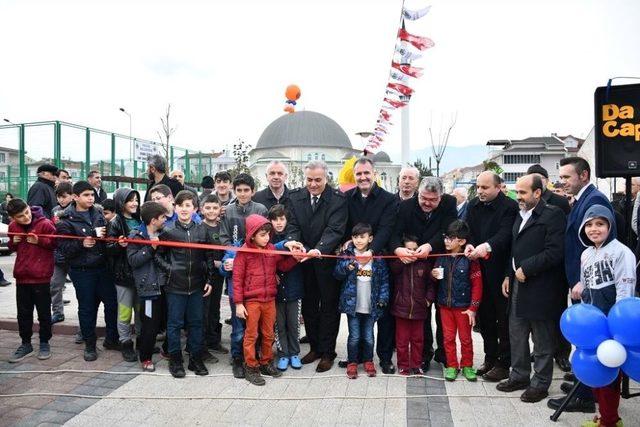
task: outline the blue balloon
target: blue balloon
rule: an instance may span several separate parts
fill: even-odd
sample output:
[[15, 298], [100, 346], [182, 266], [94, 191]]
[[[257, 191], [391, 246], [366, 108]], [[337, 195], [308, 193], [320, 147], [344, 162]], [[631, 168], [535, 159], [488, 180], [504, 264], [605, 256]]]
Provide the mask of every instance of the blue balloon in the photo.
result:
[[617, 302], [611, 309], [608, 316], [608, 325], [613, 338], [626, 347], [640, 347], [640, 298], [634, 297], [623, 299]]
[[590, 304], [579, 303], [581, 304], [575, 304], [565, 310], [561, 317], [560, 322], [561, 331], [568, 341], [575, 345], [578, 348], [595, 350], [602, 341], [611, 338], [607, 318], [601, 310]]
[[619, 368], [610, 368], [605, 366], [599, 362], [595, 350], [577, 349], [574, 353], [571, 360], [574, 374], [580, 381], [590, 387], [603, 387], [609, 385], [616, 379], [619, 374]]
[[637, 382], [640, 382], [640, 348], [626, 348], [627, 352], [627, 358], [625, 362], [620, 368], [632, 379]]

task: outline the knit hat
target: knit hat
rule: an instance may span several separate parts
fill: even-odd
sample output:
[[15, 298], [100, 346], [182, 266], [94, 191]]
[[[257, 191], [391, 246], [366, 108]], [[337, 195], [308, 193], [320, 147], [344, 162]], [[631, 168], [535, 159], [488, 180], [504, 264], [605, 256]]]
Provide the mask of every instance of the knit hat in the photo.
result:
[[204, 176], [202, 179], [201, 183], [201, 187], [205, 188], [206, 189], [210, 189], [214, 188], [214, 179], [210, 176]]
[[77, 181], [73, 186], [73, 194], [78, 195], [88, 190], [95, 191], [93, 187], [86, 181]]
[[37, 170], [37, 173], [44, 172], [49, 172], [53, 174], [56, 174], [58, 170], [59, 169], [55, 166], [51, 164], [43, 164], [39, 166]]
[[535, 164], [531, 166], [527, 169], [527, 174], [531, 174], [536, 173], [541, 175], [548, 179], [549, 178], [547, 170], [540, 165], [539, 164]]

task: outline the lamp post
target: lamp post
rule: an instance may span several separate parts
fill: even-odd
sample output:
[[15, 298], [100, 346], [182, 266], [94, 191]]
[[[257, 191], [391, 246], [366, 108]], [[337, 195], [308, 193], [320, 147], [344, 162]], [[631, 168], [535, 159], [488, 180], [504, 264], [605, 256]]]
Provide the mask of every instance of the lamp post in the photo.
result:
[[130, 150], [130, 161], [134, 160], [133, 159], [133, 151], [132, 130], [132, 115], [123, 108], [121, 107], [120, 106], [119, 110], [127, 115], [129, 119], [129, 130]]
[[12, 125], [17, 125], [9, 120], [10, 119], [5, 118], [4, 117], [3, 121], [8, 123]]

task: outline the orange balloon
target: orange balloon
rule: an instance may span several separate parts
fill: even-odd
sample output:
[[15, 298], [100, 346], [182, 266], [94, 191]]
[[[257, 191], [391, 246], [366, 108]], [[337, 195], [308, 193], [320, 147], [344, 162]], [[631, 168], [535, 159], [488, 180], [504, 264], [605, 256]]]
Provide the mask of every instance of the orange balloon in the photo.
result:
[[285, 94], [286, 98], [291, 101], [295, 101], [299, 99], [301, 95], [301, 91], [299, 87], [296, 85], [289, 85], [286, 89]]

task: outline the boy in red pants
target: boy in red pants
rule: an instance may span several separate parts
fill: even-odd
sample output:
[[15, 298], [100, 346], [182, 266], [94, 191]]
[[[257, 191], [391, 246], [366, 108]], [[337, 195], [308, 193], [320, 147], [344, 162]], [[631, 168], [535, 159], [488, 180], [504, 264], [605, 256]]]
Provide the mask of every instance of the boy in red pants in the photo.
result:
[[[444, 376], [447, 381], [455, 381], [460, 367], [464, 377], [469, 381], [476, 381], [477, 377], [473, 366], [473, 345], [471, 335], [472, 328], [475, 324], [475, 318], [482, 296], [482, 280], [479, 263], [460, 255], [454, 256], [441, 256], [436, 260], [432, 274], [437, 281], [437, 302], [439, 307], [443, 331], [444, 344], [447, 363]], [[469, 226], [464, 221], [456, 220], [449, 225], [444, 240], [448, 254], [462, 254], [470, 234]], [[456, 345], [456, 334], [459, 338], [461, 347], [461, 360], [458, 364]]]

